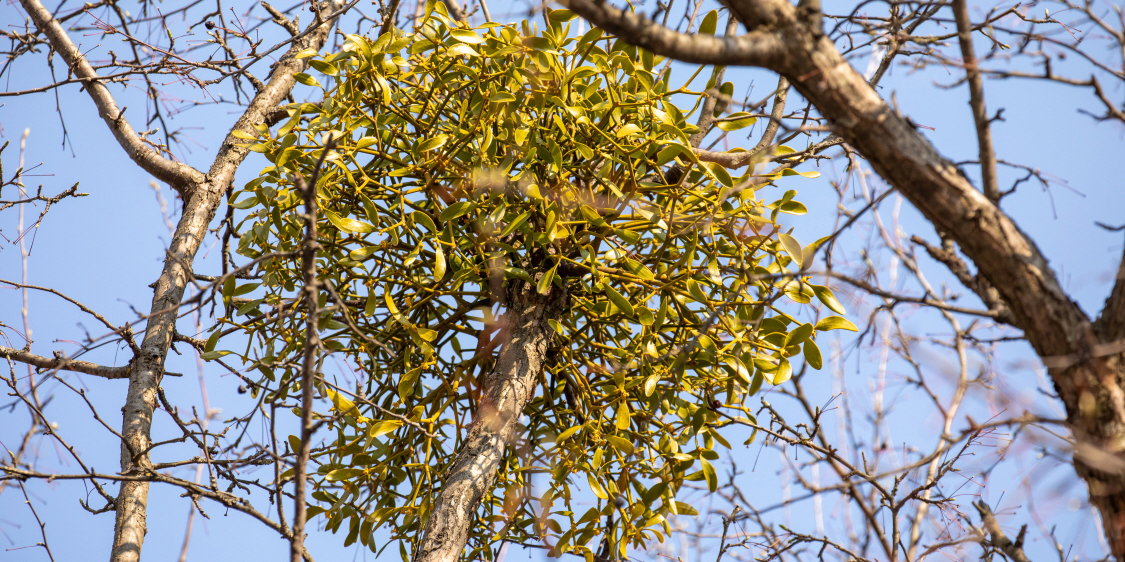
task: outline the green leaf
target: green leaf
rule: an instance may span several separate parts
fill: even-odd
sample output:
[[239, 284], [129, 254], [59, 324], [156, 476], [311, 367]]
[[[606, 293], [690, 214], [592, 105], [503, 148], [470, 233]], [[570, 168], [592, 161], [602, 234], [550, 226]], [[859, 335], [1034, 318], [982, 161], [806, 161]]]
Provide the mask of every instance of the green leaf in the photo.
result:
[[558, 262], [549, 270], [542, 275], [537, 283], [536, 289], [539, 294], [545, 295], [549, 292], [551, 284], [555, 277], [558, 266]]
[[786, 337], [782, 346], [783, 347], [789, 347], [793, 345], [797, 345], [802, 343], [810, 337], [813, 332], [813, 324], [805, 323], [792, 330]]
[[637, 317], [639, 323], [645, 326], [652, 326], [655, 322], [655, 317], [651, 310], [645, 307], [634, 307]]
[[614, 449], [620, 451], [623, 455], [627, 457], [633, 454], [634, 450], [634, 446], [629, 440], [613, 435], [605, 435], [606, 439]]
[[559, 444], [571, 437], [580, 431], [584, 427], [580, 425], [578, 426], [574, 426], [564, 431], [556, 437], [555, 444]]
[[461, 201], [451, 205], [442, 211], [439, 217], [439, 221], [444, 222], [452, 220], [468, 213], [477, 208], [477, 203], [470, 201]]
[[749, 126], [755, 123], [757, 118], [746, 112], [737, 112], [732, 114], [723, 120], [716, 123], [716, 126], [723, 131], [735, 131]]
[[549, 20], [556, 22], [563, 23], [571, 20], [575, 18], [576, 14], [570, 10], [561, 9], [557, 10], [552, 10], [548, 15]]
[[450, 47], [447, 52], [451, 55], [458, 56], [463, 56], [476, 57], [480, 55], [477, 51], [467, 44], [459, 43]]
[[611, 286], [607, 284], [605, 288], [606, 295], [609, 299], [626, 317], [634, 317], [634, 309], [631, 303], [615, 289]]
[[846, 312], [844, 308], [836, 298], [831, 290], [827, 286], [810, 285], [814, 293], [819, 300], [832, 311], [841, 314], [845, 314]]
[[627, 402], [623, 401], [618, 404], [615, 419], [615, 426], [619, 431], [624, 431], [629, 429], [631, 421], [631, 415], [628, 407]]
[[216, 329], [214, 333], [209, 337], [204, 347], [204, 352], [210, 352], [214, 350], [222, 334], [221, 330]]
[[692, 298], [698, 302], [706, 305], [710, 305], [710, 300], [698, 284], [694, 279], [689, 279], [686, 284]]
[[777, 371], [774, 375], [773, 380], [773, 385], [778, 385], [782, 384], [790, 379], [792, 375], [792, 367], [788, 359], [782, 358], [778, 367]]
[[713, 162], [704, 162], [703, 164], [715, 179], [721, 183], [724, 187], [732, 187], [734, 184], [733, 180], [728, 171], [720, 164]]
[[694, 158], [693, 154], [689, 148], [682, 145], [673, 143], [666, 146], [658, 152], [655, 160], [658, 166], [663, 166], [671, 161], [678, 156], [683, 155], [690, 159]]
[[508, 266], [504, 268], [505, 279], [519, 279], [532, 284], [532, 279], [526, 270], [522, 268]]
[[481, 36], [474, 31], [465, 29], [450, 29], [450, 35], [457, 40], [463, 43], [474, 44], [480, 44], [485, 42], [485, 38]]
[[444, 134], [439, 134], [432, 138], [428, 139], [420, 144], [418, 148], [419, 152], [428, 152], [444, 146], [448, 140], [448, 136]]
[[790, 168], [787, 168], [781, 171], [781, 176], [800, 176], [812, 179], [819, 178], [821, 174], [817, 171], [799, 172]]
[[823, 365], [822, 355], [817, 345], [813, 340], [809, 339], [804, 342], [803, 347], [803, 354], [808, 364], [815, 370], [820, 370]]
[[410, 215], [415, 224], [423, 226], [430, 232], [437, 232], [437, 228], [432, 218], [427, 213], [420, 211], [415, 211]]
[[608, 495], [602, 486], [597, 480], [594, 473], [588, 471], [587, 475], [588, 483], [592, 492], [599, 498], [604, 500], [608, 499]]
[[370, 233], [376, 230], [374, 226], [368, 223], [361, 221], [345, 217], [341, 217], [332, 211], [326, 209], [322, 211], [331, 224], [340, 230], [345, 232], [365, 234]]
[[778, 236], [782, 246], [799, 268], [804, 269], [804, 267], [801, 261], [804, 255], [802, 246], [795, 238], [788, 234], [784, 233], [780, 233]]
[[400, 398], [405, 402], [409, 397], [413, 395], [416, 382], [419, 380], [421, 373], [421, 368], [415, 368], [406, 373], [401, 377], [397, 387]]
[[615, 134], [616, 138], [621, 138], [625, 137], [629, 135], [642, 133], [643, 131], [637, 124], [630, 123], [618, 129]]
[[349, 480], [364, 474], [363, 469], [353, 468], [344, 468], [331, 471], [325, 478], [329, 481], [342, 481]]
[[857, 328], [853, 323], [846, 319], [838, 316], [830, 316], [820, 320], [814, 328], [818, 331], [826, 331], [839, 329], [858, 332]]
[[440, 242], [434, 242], [435, 261], [434, 265], [433, 276], [435, 283], [441, 282], [445, 277], [447, 266], [445, 256]]
[[697, 33], [703, 35], [714, 35], [717, 29], [718, 13], [716, 10], [710, 10], [704, 17], [698, 29]]
[[335, 65], [319, 60], [313, 60], [308, 63], [318, 71], [330, 76], [335, 76], [339, 73], [339, 69]]
[[294, 77], [296, 81], [304, 85], [309, 86], [315, 86], [320, 87], [319, 82], [315, 78], [308, 74], [303, 72], [295, 73]]
[[404, 425], [404, 422], [400, 420], [383, 420], [371, 425], [368, 429], [368, 438], [375, 438], [392, 432]]
[[709, 491], [712, 493], [716, 492], [718, 483], [716, 470], [710, 462], [701, 458], [699, 461], [701, 465], [704, 478], [707, 483]]

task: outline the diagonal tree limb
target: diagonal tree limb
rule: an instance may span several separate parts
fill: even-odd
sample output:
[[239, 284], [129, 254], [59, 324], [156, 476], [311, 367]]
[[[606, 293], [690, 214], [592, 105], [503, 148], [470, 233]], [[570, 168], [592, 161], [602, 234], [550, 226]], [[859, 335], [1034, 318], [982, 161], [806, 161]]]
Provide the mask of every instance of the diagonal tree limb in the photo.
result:
[[[232, 134], [228, 134], [207, 174], [163, 158], [141, 141], [125, 121], [105, 86], [96, 80], [96, 75], [56, 21], [38, 0], [20, 0], [39, 29], [47, 34], [55, 49], [62, 53], [77, 76], [89, 78], [88, 87], [102, 115], [132, 159], [156, 177], [176, 187], [185, 199], [184, 210], [169, 248], [162, 272], [154, 286], [154, 294], [144, 340], [129, 373], [129, 387], [123, 412], [121, 465], [123, 475], [146, 470], [151, 464], [147, 454], [134, 455], [132, 451], [147, 451], [150, 447], [151, 423], [164, 364], [175, 330], [176, 310], [183, 297], [186, 284], [191, 278], [192, 263], [225, 192], [230, 186], [236, 171], [248, 152]], [[295, 84], [294, 74], [305, 69], [305, 61], [293, 57], [303, 49], [322, 47], [335, 19], [319, 17], [306, 31], [290, 41], [287, 52], [280, 57], [267, 84], [254, 98], [230, 131], [249, 132], [285, 99]], [[123, 483], [117, 499], [115, 528], [111, 562], [137, 562], [145, 537], [149, 481], [128, 481]], [[341, 3], [332, 3], [333, 16], [339, 16]]]
[[38, 29], [46, 35], [53, 50], [60, 54], [74, 75], [84, 81], [88, 93], [98, 109], [100, 115], [120, 145], [136, 164], [159, 180], [167, 183], [179, 192], [185, 202], [192, 196], [192, 186], [204, 181], [202, 173], [186, 164], [174, 161], [161, 155], [136, 134], [107, 87], [58, 22], [39, 0], [19, 0]]
[[783, 62], [786, 57], [784, 41], [772, 33], [759, 30], [742, 36], [720, 37], [680, 33], [653, 22], [640, 14], [620, 10], [605, 2], [597, 0], [560, 0], [560, 4], [574, 11], [596, 25], [624, 39], [630, 43], [656, 53], [689, 63], [706, 64], [758, 66], [770, 68]]

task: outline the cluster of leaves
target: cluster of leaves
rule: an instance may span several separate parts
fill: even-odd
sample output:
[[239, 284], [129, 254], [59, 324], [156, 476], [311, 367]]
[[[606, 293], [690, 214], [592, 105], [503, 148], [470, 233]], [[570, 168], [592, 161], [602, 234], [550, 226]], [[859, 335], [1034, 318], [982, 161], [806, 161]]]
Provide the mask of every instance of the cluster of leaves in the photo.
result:
[[[687, 138], [696, 130], [672, 99], [703, 99], [685, 87], [672, 89], [656, 57], [603, 36], [600, 30], [573, 37], [567, 11], [549, 12], [545, 30], [492, 24], [469, 30], [432, 2], [412, 33], [397, 31], [372, 39], [349, 35], [341, 52], [323, 56], [310, 52], [311, 66], [332, 80], [321, 104], [290, 104], [288, 121], [249, 140], [272, 164], [230, 200], [245, 211], [238, 252], [260, 261], [261, 284], [227, 285], [223, 296], [256, 295], [226, 318], [253, 336], [242, 358], [260, 370], [263, 400], [282, 400], [296, 388], [306, 319], [295, 297], [302, 281], [298, 250], [304, 227], [294, 178], [311, 177], [318, 158], [326, 157], [316, 187], [319, 202], [322, 364], [358, 374], [356, 388], [339, 388], [324, 374], [320, 391], [334, 402], [331, 446], [317, 451], [317, 498], [330, 530], [347, 529], [347, 540], [378, 549], [373, 533], [385, 524], [406, 558], [476, 409], [480, 374], [489, 370], [495, 344], [503, 342], [502, 306], [492, 304], [499, 286], [529, 282], [542, 294], [566, 287], [571, 306], [549, 324], [556, 334], [541, 381], [491, 492], [481, 506], [466, 558], [489, 558], [498, 540], [539, 543], [591, 557], [604, 528], [600, 519], [614, 509], [621, 524], [611, 542], [620, 552], [668, 534], [667, 516], [695, 512], [674, 498], [685, 481], [703, 480], [714, 490], [716, 446], [730, 447], [719, 429], [734, 416], [753, 416], [742, 404], [766, 382], [779, 385], [790, 377], [796, 355], [820, 368], [817, 330], [854, 327], [839, 316], [802, 324], [776, 306], [780, 296], [806, 304], [814, 298], [843, 313], [829, 289], [808, 284], [801, 272], [815, 250], [779, 230], [778, 214], [805, 212], [791, 190], [770, 204], [757, 198], [763, 183], [696, 159]], [[303, 84], [321, 87], [313, 76], [298, 75]]]

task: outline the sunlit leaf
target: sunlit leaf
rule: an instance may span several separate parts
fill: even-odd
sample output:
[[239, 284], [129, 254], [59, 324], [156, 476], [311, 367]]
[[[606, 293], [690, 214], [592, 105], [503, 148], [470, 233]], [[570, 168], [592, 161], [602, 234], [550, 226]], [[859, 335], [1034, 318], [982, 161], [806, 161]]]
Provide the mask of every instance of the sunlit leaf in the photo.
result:
[[817, 331], [826, 331], [839, 329], [858, 332], [857, 328], [853, 323], [846, 319], [838, 316], [830, 316], [820, 320], [815, 327]]

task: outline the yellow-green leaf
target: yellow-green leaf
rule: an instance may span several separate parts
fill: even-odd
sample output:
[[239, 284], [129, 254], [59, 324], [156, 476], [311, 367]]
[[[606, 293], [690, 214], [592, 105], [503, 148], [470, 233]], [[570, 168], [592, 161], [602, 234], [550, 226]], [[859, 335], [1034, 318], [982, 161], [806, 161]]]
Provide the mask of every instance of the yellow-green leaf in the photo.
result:
[[831, 310], [839, 314], [845, 314], [846, 312], [844, 308], [836, 298], [831, 290], [827, 286], [810, 285], [817, 298]]
[[379, 250], [379, 246], [366, 246], [349, 252], [349, 258], [358, 262], [364, 261]]
[[718, 13], [716, 10], [710, 10], [704, 17], [698, 29], [698, 34], [714, 35], [717, 29]]
[[448, 53], [452, 55], [475, 57], [479, 55], [475, 49], [468, 45], [463, 43], [459, 43], [448, 48]]
[[853, 323], [846, 319], [838, 316], [830, 316], [820, 320], [815, 327], [817, 331], [826, 331], [839, 329], [858, 332], [857, 328]]
[[536, 289], [539, 294], [545, 295], [549, 292], [552, 281], [553, 282], [558, 266], [557, 262], [553, 267], [542, 275], [537, 283]]
[[710, 304], [710, 300], [698, 284], [694, 279], [689, 279], [687, 282], [689, 293], [697, 302], [708, 305]]
[[699, 461], [700, 461], [704, 478], [707, 483], [709, 491], [712, 493], [716, 492], [718, 484], [716, 469], [705, 459], [700, 458]]
[[608, 499], [608, 495], [593, 473], [587, 473], [588, 482], [591, 490], [597, 497], [604, 500]]
[[800, 243], [795, 238], [788, 234], [784, 233], [779, 233], [779, 240], [786, 251], [797, 265], [803, 269], [804, 267], [801, 261], [803, 257], [803, 249]]
[[450, 29], [450, 35], [457, 40], [463, 43], [474, 44], [479, 44], [485, 42], [485, 38], [481, 36], [474, 31], [465, 29]]
[[465, 214], [475, 209], [477, 205], [475, 202], [467, 201], [461, 201], [451, 205], [442, 211], [439, 217], [439, 221], [444, 222], [452, 220]]
[[724, 131], [735, 131], [750, 126], [756, 122], [756, 118], [750, 114], [745, 112], [736, 112], [716, 123], [717, 127]]
[[633, 454], [634, 448], [633, 444], [627, 439], [613, 435], [607, 435], [606, 439], [614, 449], [620, 451], [623, 455], [627, 457]]
[[574, 426], [564, 431], [556, 437], [556, 444], [559, 444], [571, 437], [581, 430], [583, 426]]
[[434, 150], [446, 144], [448, 140], [448, 136], [444, 134], [439, 134], [432, 138], [428, 139], [420, 144], [418, 148], [419, 152], [426, 152]]
[[400, 380], [398, 386], [398, 391], [399, 395], [403, 401], [406, 401], [409, 397], [413, 395], [415, 384], [419, 380], [421, 372], [421, 368], [415, 368], [403, 375]]
[[636, 124], [631, 123], [624, 126], [617, 130], [615, 134], [617, 138], [622, 138], [632, 134], [637, 134], [642, 132], [642, 129]]
[[447, 267], [446, 260], [441, 244], [435, 241], [434, 245], [435, 259], [433, 277], [435, 282], [440, 282], [445, 276]]
[[606, 285], [605, 291], [608, 298], [622, 313], [628, 317], [634, 317], [634, 309], [632, 305], [629, 301], [610, 285]]
[[615, 419], [615, 425], [617, 429], [622, 431], [626, 430], [630, 427], [631, 417], [627, 402], [623, 401], [618, 404]]
[[790, 379], [792, 375], [792, 367], [788, 359], [782, 358], [776, 373], [774, 374], [773, 381], [774, 386], [782, 384]]
[[815, 370], [820, 370], [823, 365], [823, 361], [821, 353], [817, 345], [813, 340], [809, 339], [804, 342], [803, 347], [803, 354], [808, 364]]
[[340, 230], [351, 233], [357, 233], [364, 234], [372, 232], [376, 230], [374, 226], [368, 223], [346, 217], [341, 217], [332, 211], [324, 210], [323, 212], [328, 219], [330, 223]]
[[308, 74], [303, 72], [301, 72], [294, 75], [295, 80], [300, 83], [307, 86], [320, 86], [319, 82], [315, 78]]
[[368, 434], [369, 438], [376, 438], [382, 435], [390, 433], [396, 430], [403, 425], [403, 421], [399, 420], [383, 420], [371, 425], [368, 429]]

